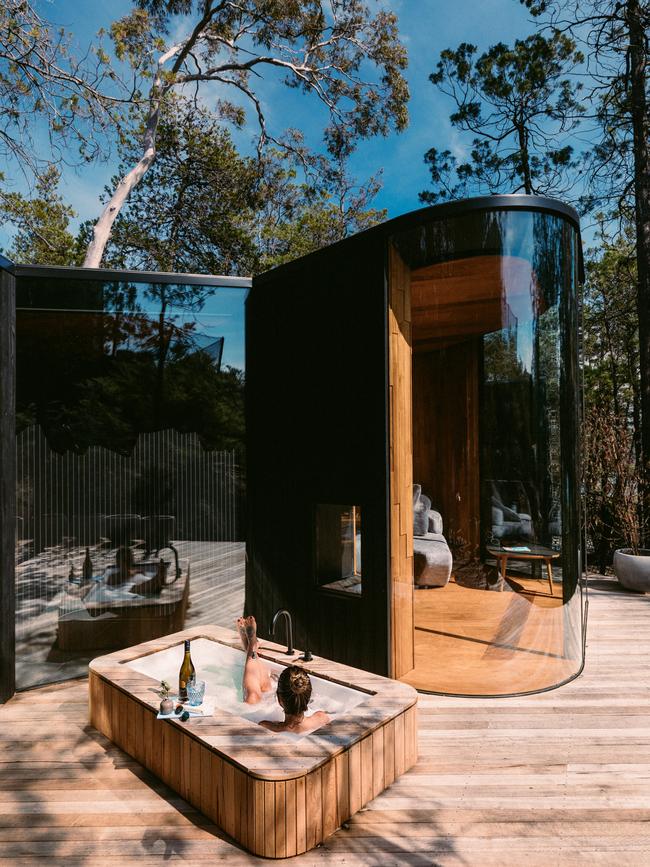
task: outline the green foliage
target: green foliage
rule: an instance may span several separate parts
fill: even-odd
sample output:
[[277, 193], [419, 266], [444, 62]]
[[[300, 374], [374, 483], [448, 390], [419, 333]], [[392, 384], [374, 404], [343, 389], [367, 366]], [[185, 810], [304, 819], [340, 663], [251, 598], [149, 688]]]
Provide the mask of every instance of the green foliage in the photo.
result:
[[263, 207], [259, 217], [260, 270], [266, 270], [304, 255], [378, 223], [386, 218], [386, 212], [370, 207], [379, 187], [379, 176], [374, 176], [366, 184], [359, 184], [348, 175], [343, 158], [336, 164], [325, 162], [320, 173], [320, 183], [316, 186], [296, 182], [296, 174], [271, 154], [266, 164], [263, 184], [260, 190]]
[[585, 211], [600, 208], [612, 214], [610, 225], [632, 223], [636, 266], [636, 294], [634, 306], [638, 328], [638, 345], [639, 393], [634, 420], [628, 421], [635, 445], [637, 463], [644, 488], [644, 515], [638, 520], [650, 534], [650, 150], [650, 81], [648, 77], [650, 14], [649, 0], [522, 0], [546, 30], [559, 27], [581, 45], [585, 54], [589, 77], [586, 100], [591, 104], [591, 150], [586, 154], [582, 206]]
[[576, 96], [582, 85], [572, 85], [567, 75], [583, 58], [573, 40], [555, 30], [549, 37], [536, 33], [523, 40], [516, 40], [513, 47], [498, 43], [479, 56], [475, 45], [463, 42], [455, 50], [447, 49], [442, 52], [435, 72], [430, 75], [430, 81], [455, 102], [456, 109], [450, 116], [451, 124], [460, 130], [474, 135], [468, 160], [460, 162], [451, 151], [431, 148], [425, 155], [434, 189], [420, 192], [420, 200], [426, 203], [458, 198], [474, 193], [517, 192], [548, 194], [565, 190], [571, 183], [571, 172], [576, 166], [572, 146], [559, 140], [575, 128], [583, 109]]
[[616, 417], [633, 421], [635, 399], [638, 399], [638, 324], [636, 314], [636, 266], [633, 240], [629, 230], [625, 236], [612, 240], [601, 232], [600, 238], [601, 246], [588, 252], [585, 265], [586, 273], [583, 301], [583, 316], [584, 338], [583, 342], [585, 399], [588, 405], [612, 412]]
[[[119, 81], [102, 46], [101, 36], [93, 48], [76, 57], [70, 36], [41, 17], [34, 4], [25, 0], [5, 0], [0, 6], [0, 158], [9, 162], [29, 180], [45, 171], [49, 163], [57, 163], [65, 157], [67, 163], [75, 162], [71, 145], [77, 148], [76, 158], [81, 164], [106, 152], [106, 141], [119, 122]], [[41, 137], [36, 141], [33, 136], [36, 114], [49, 134], [48, 148]]]
[[[106, 254], [106, 262], [112, 266], [154, 270], [216, 274], [251, 273], [257, 262], [257, 253], [251, 229], [256, 211], [261, 205], [259, 198], [259, 170], [254, 159], [240, 157], [227, 130], [219, 117], [187, 100], [177, 99], [165, 104], [159, 124], [157, 158], [134, 191], [116, 221]], [[138, 158], [140, 128], [121, 144], [119, 176]]]
[[14, 225], [16, 233], [6, 255], [16, 263], [35, 264], [66, 265], [79, 264], [80, 253], [69, 227], [70, 219], [76, 215], [57, 192], [61, 174], [55, 166], [49, 166], [38, 179], [36, 186], [36, 197], [30, 198], [18, 193], [0, 193], [0, 215], [5, 222]]
[[[252, 76], [268, 75], [274, 68], [283, 73], [285, 85], [314, 95], [326, 106], [330, 121], [323, 132], [330, 152], [336, 155], [342, 144], [350, 148], [356, 139], [387, 133], [392, 128], [403, 130], [407, 124], [408, 87], [402, 73], [407, 64], [406, 52], [399, 40], [396, 15], [382, 9], [373, 15], [368, 5], [360, 0], [326, 3], [319, 0], [298, 3], [293, 0], [244, 0], [238, 3], [219, 3], [214, 0], [141, 0], [133, 12], [113, 24], [111, 31], [118, 57], [128, 59], [133, 66], [142, 70], [154, 44], [164, 54], [161, 36], [186, 18], [192, 33], [180, 42], [156, 96], [165, 95], [169, 88], [191, 82], [218, 81], [224, 91], [231, 90], [235, 106], [242, 96], [254, 110], [261, 123], [262, 139], [282, 143], [292, 151], [297, 147], [290, 133], [280, 138], [270, 134], [264, 121], [262, 104], [255, 92]], [[378, 74], [373, 82], [367, 74], [369, 65], [375, 65]]]
[[[306, 175], [306, 183], [313, 184], [313, 172], [322, 165], [322, 159], [309, 150], [299, 129], [271, 129], [267, 122], [265, 92], [257, 86], [263, 77], [310, 95], [324, 108], [323, 142], [334, 167], [349, 157], [359, 139], [406, 128], [408, 89], [403, 73], [407, 63], [406, 51], [399, 40], [396, 15], [381, 9], [375, 15], [363, 0], [337, 0], [325, 3], [320, 0], [243, 0], [237, 3], [224, 3], [213, 0], [140, 0], [136, 9], [112, 25], [111, 34], [118, 58], [129, 62], [138, 77], [151, 79], [140, 131], [140, 149], [132, 154], [133, 162], [122, 178], [117, 178], [112, 194], [93, 229], [84, 264], [95, 267], [101, 262], [116, 219], [128, 196], [150, 170], [157, 157], [159, 123], [174, 95], [194, 93], [194, 102], [198, 105], [198, 92], [210, 83], [218, 85], [219, 93], [216, 103], [222, 121], [242, 127], [251, 109], [257, 121], [257, 156], [261, 165], [270, 147], [291, 163], [298, 162]], [[164, 37], [173, 32], [181, 35], [174, 43]]]
[[598, 566], [602, 572], [611, 561], [613, 550], [621, 545], [639, 546], [643, 521], [641, 505], [640, 380], [638, 341], [638, 321], [636, 313], [636, 268], [633, 233], [629, 227], [615, 240], [610, 239], [601, 227], [599, 248], [588, 251], [583, 303], [583, 334], [584, 380], [586, 415], [583, 432], [583, 480], [587, 499], [586, 508], [589, 535], [593, 542]]
[[115, 47], [115, 54], [118, 60], [122, 61], [127, 60], [133, 68], [138, 70], [147, 77], [151, 76], [150, 68], [152, 63], [154, 51], [163, 49], [164, 45], [161, 41], [156, 39], [152, 27], [154, 23], [146, 11], [135, 9], [128, 15], [112, 23], [110, 29], [110, 35]]
[[[255, 159], [240, 156], [220, 116], [185, 99], [177, 98], [165, 104], [159, 124], [157, 159], [133, 192], [116, 221], [104, 259], [110, 267], [213, 274], [253, 274], [290, 260], [375, 224], [385, 217], [385, 212], [370, 207], [380, 185], [377, 176], [361, 186], [348, 176], [342, 157], [337, 163], [324, 159], [317, 168], [318, 184], [299, 183], [296, 169], [289, 167], [276, 150], [269, 151], [261, 164]], [[139, 130], [121, 143], [121, 174], [137, 156]], [[83, 226], [79, 244], [84, 247], [91, 228]]]

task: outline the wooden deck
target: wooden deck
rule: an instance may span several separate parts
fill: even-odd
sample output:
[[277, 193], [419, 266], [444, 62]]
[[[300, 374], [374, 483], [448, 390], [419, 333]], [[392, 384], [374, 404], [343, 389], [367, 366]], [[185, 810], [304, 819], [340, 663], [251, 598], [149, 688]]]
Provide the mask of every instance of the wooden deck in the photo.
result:
[[[459, 865], [475, 867], [558, 865], [649, 865], [650, 854], [650, 596], [617, 591], [615, 581], [595, 581], [590, 597], [587, 663], [584, 675], [561, 689], [526, 698], [483, 700], [421, 696], [419, 704], [419, 763], [317, 849], [295, 859], [301, 865]], [[20, 866], [39, 863], [67, 865], [145, 865], [226, 863], [231, 867], [262, 862], [237, 848], [203, 816], [87, 724], [87, 683], [79, 681], [25, 692], [0, 708], [0, 862]]]

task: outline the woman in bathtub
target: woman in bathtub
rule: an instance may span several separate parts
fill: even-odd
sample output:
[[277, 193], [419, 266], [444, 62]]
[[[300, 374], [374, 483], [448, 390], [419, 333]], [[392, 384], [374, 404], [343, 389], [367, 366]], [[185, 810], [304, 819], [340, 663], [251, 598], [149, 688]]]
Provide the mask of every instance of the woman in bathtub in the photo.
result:
[[[283, 670], [278, 679], [276, 695], [285, 717], [281, 723], [263, 719], [259, 724], [273, 732], [286, 732], [303, 734], [317, 729], [331, 721], [324, 711], [317, 711], [308, 717], [304, 716], [311, 697], [312, 687], [309, 675], [299, 666], [289, 666]], [[246, 654], [246, 660], [243, 677], [244, 701], [249, 704], [260, 703], [264, 693], [272, 691], [272, 682], [267, 668], [259, 657], [257, 652], [258, 644], [255, 618], [250, 616], [237, 619], [237, 625]]]

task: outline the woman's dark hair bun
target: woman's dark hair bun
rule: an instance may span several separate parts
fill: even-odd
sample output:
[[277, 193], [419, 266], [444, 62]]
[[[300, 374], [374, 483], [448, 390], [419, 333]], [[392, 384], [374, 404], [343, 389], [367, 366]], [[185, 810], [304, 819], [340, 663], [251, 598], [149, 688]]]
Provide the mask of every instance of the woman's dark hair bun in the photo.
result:
[[305, 671], [297, 667], [292, 667], [289, 674], [290, 688], [295, 695], [302, 695], [303, 693], [311, 688], [310, 678]]
[[297, 715], [305, 712], [311, 699], [312, 685], [308, 673], [299, 666], [292, 665], [283, 670], [278, 680], [277, 695], [284, 710], [291, 715]]

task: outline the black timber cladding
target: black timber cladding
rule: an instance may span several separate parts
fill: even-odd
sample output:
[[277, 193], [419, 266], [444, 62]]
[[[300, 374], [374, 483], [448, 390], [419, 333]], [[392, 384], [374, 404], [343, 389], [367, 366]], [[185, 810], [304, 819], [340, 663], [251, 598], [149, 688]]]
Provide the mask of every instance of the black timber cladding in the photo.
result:
[[[246, 387], [248, 526], [246, 610], [257, 617], [260, 636], [269, 637], [270, 619], [277, 608], [287, 607], [294, 617], [294, 643], [316, 654], [382, 674], [389, 673], [388, 580], [388, 480], [385, 251], [382, 237], [366, 232], [256, 280], [247, 302], [247, 380]], [[314, 571], [314, 509], [318, 502], [360, 505], [362, 509], [362, 597], [339, 596], [317, 588]]]
[[11, 263], [0, 256], [0, 702], [4, 702], [12, 696], [15, 690], [15, 497], [15, 280]]

